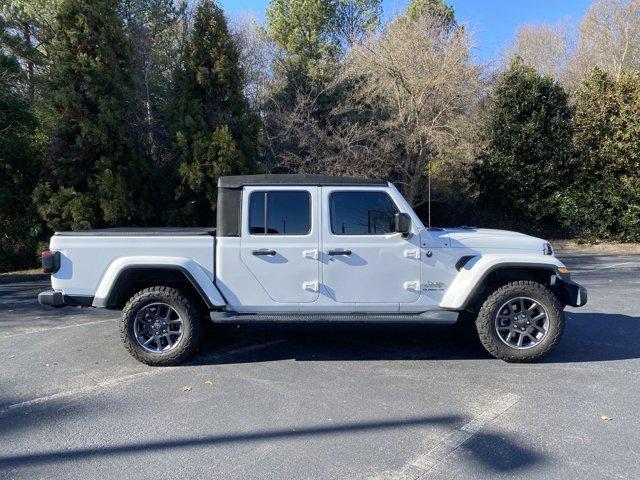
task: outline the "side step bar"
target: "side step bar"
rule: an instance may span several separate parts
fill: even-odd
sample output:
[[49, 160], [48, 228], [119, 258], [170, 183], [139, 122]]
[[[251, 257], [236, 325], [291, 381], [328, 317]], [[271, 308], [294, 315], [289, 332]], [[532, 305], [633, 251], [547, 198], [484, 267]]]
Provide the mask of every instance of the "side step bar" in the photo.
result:
[[344, 322], [352, 323], [359, 322], [365, 323], [370, 322], [418, 322], [434, 324], [454, 324], [458, 318], [458, 312], [442, 310], [414, 314], [408, 313], [380, 314], [357, 313], [339, 314], [334, 313], [320, 314], [296, 313], [276, 314], [242, 314], [226, 311], [212, 311], [210, 315], [213, 323], [251, 323], [255, 322], [276, 323], [321, 323]]

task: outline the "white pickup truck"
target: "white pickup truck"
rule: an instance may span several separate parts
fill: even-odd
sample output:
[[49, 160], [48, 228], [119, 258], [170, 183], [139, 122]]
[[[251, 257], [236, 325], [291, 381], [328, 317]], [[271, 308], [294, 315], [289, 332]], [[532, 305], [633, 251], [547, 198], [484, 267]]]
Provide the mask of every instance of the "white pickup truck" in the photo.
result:
[[42, 258], [43, 269], [51, 274], [52, 289], [38, 294], [41, 305], [97, 307], [122, 310], [121, 336], [131, 355], [150, 365], [172, 365], [187, 359], [197, 348], [208, 322], [254, 322], [363, 321], [449, 323], [474, 322], [482, 343], [492, 355], [510, 362], [536, 361], [558, 343], [564, 327], [564, 306], [582, 307], [587, 301], [586, 289], [572, 281], [566, 267], [554, 255], [551, 245], [544, 240], [509, 231], [469, 228], [426, 228], [397, 189], [387, 181], [308, 175], [251, 175], [221, 177], [218, 184], [217, 228], [170, 228], [148, 229], [123, 228], [55, 233]]

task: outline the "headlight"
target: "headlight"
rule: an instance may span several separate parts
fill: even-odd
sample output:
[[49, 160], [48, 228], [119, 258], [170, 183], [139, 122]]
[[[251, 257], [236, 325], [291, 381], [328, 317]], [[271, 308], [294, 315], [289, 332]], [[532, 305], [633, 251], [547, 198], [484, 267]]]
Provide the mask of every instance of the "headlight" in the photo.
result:
[[552, 255], [554, 254], [552, 246], [550, 243], [545, 243], [543, 246], [543, 254], [546, 255]]

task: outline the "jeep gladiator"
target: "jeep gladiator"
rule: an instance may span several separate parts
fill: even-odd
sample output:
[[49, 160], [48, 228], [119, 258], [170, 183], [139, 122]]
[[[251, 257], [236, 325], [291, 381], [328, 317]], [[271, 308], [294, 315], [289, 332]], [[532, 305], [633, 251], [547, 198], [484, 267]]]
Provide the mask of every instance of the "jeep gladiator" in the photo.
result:
[[172, 365], [183, 361], [195, 352], [208, 323], [341, 321], [455, 323], [474, 323], [482, 343], [491, 355], [512, 362], [536, 361], [558, 343], [564, 327], [564, 306], [582, 307], [587, 301], [586, 289], [572, 281], [567, 268], [556, 257], [547, 241], [515, 232], [472, 228], [426, 228], [394, 184], [380, 180], [310, 175], [251, 175], [221, 177], [218, 181], [217, 228], [119, 228], [55, 233], [42, 257], [43, 270], [51, 274], [52, 289], [39, 294], [39, 303], [55, 307], [70, 306], [122, 309], [121, 337], [134, 358], [151, 365]]

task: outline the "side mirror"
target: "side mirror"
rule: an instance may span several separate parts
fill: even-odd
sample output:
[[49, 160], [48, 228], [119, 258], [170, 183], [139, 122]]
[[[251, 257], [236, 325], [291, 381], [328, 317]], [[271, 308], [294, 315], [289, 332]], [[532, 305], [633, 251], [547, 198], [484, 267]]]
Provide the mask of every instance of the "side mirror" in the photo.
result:
[[404, 237], [408, 236], [411, 232], [411, 224], [412, 226], [411, 217], [406, 213], [396, 213], [394, 220], [394, 229], [396, 233], [401, 233]]

